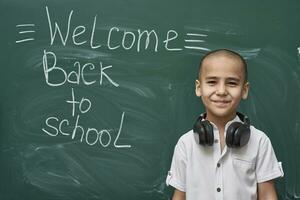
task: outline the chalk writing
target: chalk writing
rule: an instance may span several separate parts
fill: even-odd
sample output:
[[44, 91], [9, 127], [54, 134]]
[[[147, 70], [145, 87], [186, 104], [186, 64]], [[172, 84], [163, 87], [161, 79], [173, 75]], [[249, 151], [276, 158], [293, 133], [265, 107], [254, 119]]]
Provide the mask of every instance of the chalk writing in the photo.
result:
[[[185, 45], [182, 47], [178, 46], [181, 38], [179, 33], [175, 30], [171, 29], [164, 33], [160, 32], [160, 35], [156, 29], [149, 30], [141, 29], [132, 30], [132, 28], [127, 30], [123, 28], [121, 30], [118, 26], [113, 26], [108, 30], [106, 34], [95, 37], [97, 33], [96, 31], [98, 15], [95, 15], [92, 20], [92, 27], [88, 27], [87, 25], [77, 24], [74, 23], [73, 16], [76, 14], [72, 9], [69, 13], [66, 20], [58, 21], [54, 21], [55, 15], [49, 11], [48, 5], [45, 8], [46, 14], [46, 18], [49, 30], [50, 46], [59, 43], [64, 46], [71, 45], [79, 46], [86, 45], [92, 49], [104, 48], [111, 51], [118, 50], [129, 50], [137, 52], [148, 51], [157, 52], [162, 49], [169, 51], [181, 51], [184, 49], [198, 50], [205, 51], [210, 51], [210, 49], [199, 45], [199, 43], [205, 43], [204, 38], [208, 36], [208, 35], [200, 33], [186, 33], [184, 41]], [[20, 24], [16, 26], [20, 28], [29, 27], [34, 27], [34, 24]], [[19, 43], [35, 40], [31, 37], [15, 41]], [[25, 30], [18, 33], [21, 34], [25, 34], [34, 33], [34, 30]], [[99, 38], [104, 39], [104, 44], [102, 45], [97, 41], [95, 41], [95, 38]]]
[[[128, 50], [134, 49], [136, 52], [140, 52], [143, 50], [149, 50], [157, 52], [159, 48], [159, 44], [164, 44], [164, 48], [169, 51], [174, 51], [183, 50], [180, 48], [169, 48], [170, 42], [175, 42], [178, 38], [178, 33], [174, 30], [169, 30], [165, 35], [165, 39], [161, 41], [158, 34], [156, 30], [145, 30], [137, 29], [136, 31], [122, 30], [114, 26], [109, 29], [108, 34], [104, 36], [106, 40], [106, 48], [109, 50], [115, 50], [119, 49]], [[55, 21], [53, 25], [53, 18], [47, 6], [46, 7], [46, 12], [49, 29], [50, 37], [50, 47], [56, 41], [60, 42], [64, 47], [68, 44], [72, 44], [78, 46], [85, 44], [89, 41], [89, 48], [93, 49], [97, 49], [102, 47], [102, 45], [96, 43], [98, 41], [94, 41], [97, 22], [97, 16], [96, 14], [93, 20], [93, 25], [91, 29], [91, 32], [87, 33], [88, 27], [81, 25], [76, 26], [72, 23], [72, 19], [74, 11], [72, 9], [69, 13], [67, 23], [66, 25], [60, 25]], [[61, 28], [66, 26], [64, 33]]]
[[[19, 29], [21, 29], [18, 33], [21, 35], [27, 35], [31, 33], [36, 33], [34, 32], [36, 31], [31, 29], [36, 25], [34, 24], [20, 24], [15, 26]], [[23, 38], [19, 40], [16, 41], [16, 43], [21, 43], [31, 41], [35, 40], [34, 39], [30, 34], [30, 37], [28, 38]]]
[[[104, 77], [106, 78], [106, 80], [114, 86], [117, 87], [120, 85], [113, 80], [108, 74], [107, 70], [113, 67], [112, 65], [104, 66], [101, 60], [98, 64], [90, 63], [85, 63], [83, 64], [79, 61], [73, 62], [74, 70], [69, 73], [62, 67], [57, 65], [57, 58], [54, 52], [44, 50], [43, 59], [43, 66], [45, 78], [46, 83], [50, 86], [54, 86], [54, 87], [63, 85], [67, 82], [73, 84], [79, 85], [81, 82], [85, 85], [91, 85], [97, 83], [102, 86]], [[98, 77], [91, 80], [87, 80], [85, 74], [92, 71], [93, 72], [97, 71]], [[51, 74], [56, 77], [60, 75], [61, 79], [55, 82], [51, 80]]]
[[[202, 50], [206, 51], [210, 51], [210, 49], [196, 45], [199, 43], [203, 43], [206, 41], [201, 38], [203, 37], [207, 37], [207, 35], [206, 34], [192, 33], [187, 33], [186, 35], [188, 39], [183, 40], [188, 44], [184, 46], [184, 48], [189, 49]], [[191, 38], [193, 39], [190, 39]], [[194, 46], [195, 45], [197, 46]]]
[[[163, 50], [173, 52], [180, 51], [187, 49], [205, 51], [211, 50], [203, 46], [208, 35], [200, 33], [190, 33], [182, 34], [173, 29], [170, 29], [164, 32], [153, 29], [142, 29], [122, 28], [115, 26], [108, 27], [106, 33], [98, 35], [97, 26], [98, 15], [94, 15], [91, 19], [91, 27], [83, 24], [77, 24], [73, 18], [77, 13], [72, 10], [68, 12], [65, 19], [58, 21], [54, 15], [46, 5], [45, 9], [46, 15], [46, 25], [49, 30], [49, 47], [56, 45], [82, 47], [94, 50], [101, 48], [111, 51], [125, 50], [140, 53], [144, 51], [156, 52]], [[80, 120], [81, 115], [87, 115], [92, 108], [92, 101], [86, 97], [76, 98], [75, 91], [71, 87], [71, 98], [64, 102], [72, 106], [70, 119], [55, 116], [49, 116], [45, 121], [45, 127], [41, 129], [46, 135], [54, 137], [59, 135], [68, 136], [73, 140], [77, 140], [91, 146], [98, 144], [105, 148], [111, 146], [118, 148], [132, 148], [129, 144], [123, 145], [119, 144], [119, 139], [121, 135], [125, 114], [125, 112], [122, 112], [119, 128], [110, 128], [99, 129], [91, 127], [85, 127]], [[102, 86], [113, 85], [112, 89], [119, 87], [118, 81], [112, 76], [113, 66], [102, 62], [100, 57], [92, 62], [85, 62], [75, 58], [66, 62], [59, 60], [60, 56], [53, 50], [48, 50], [45, 48], [42, 55], [42, 64], [45, 83], [50, 87], [75, 86], [83, 85], [86, 86]], [[17, 24], [16, 27], [23, 38], [16, 40], [16, 44], [35, 40], [33, 36], [35, 32], [35, 24]], [[184, 37], [184, 45], [180, 47], [181, 41]]]
[[[42, 128], [42, 131], [46, 134], [53, 137], [57, 136], [60, 134], [64, 136], [71, 136], [71, 140], [77, 140], [82, 143], [85, 143], [91, 146], [95, 145], [98, 143], [104, 148], [108, 147], [112, 145], [116, 148], [131, 148], [131, 145], [124, 145], [118, 144], [120, 136], [122, 132], [123, 123], [125, 115], [125, 112], [122, 113], [119, 127], [117, 132], [113, 129], [103, 129], [99, 130], [95, 128], [90, 127], [86, 128], [80, 124], [80, 118], [81, 114], [87, 113], [91, 108], [92, 103], [88, 98], [82, 97], [80, 101], [76, 100], [74, 89], [72, 87], [71, 92], [72, 99], [65, 102], [72, 104], [72, 113], [73, 125], [71, 124], [71, 120], [67, 119], [61, 119], [56, 116], [50, 116], [45, 120], [46, 128]], [[74, 131], [70, 132], [65, 131], [68, 127], [72, 127]], [[76, 118], [75, 123], [74, 120], [75, 113], [77, 113]], [[76, 108], [80, 112], [76, 112]], [[113, 139], [113, 144], [111, 143]]]
[[[78, 104], [78, 106], [80, 113], [86, 113], [90, 110], [91, 106], [91, 101], [88, 99], [84, 97], [83, 96], [80, 102], [75, 100], [74, 90], [72, 87], [72, 100], [68, 100], [65, 102], [73, 104], [72, 105], [72, 114], [73, 118], [75, 116], [76, 108], [76, 104]], [[85, 104], [87, 105], [85, 109], [81, 108], [84, 107], [84, 103]]]
[[[168, 39], [164, 40], [165, 46], [166, 49], [170, 51], [180, 51], [183, 49], [181, 48], [171, 48], [168, 46], [170, 41], [177, 39], [178, 35], [178, 33], [174, 30], [169, 30], [167, 33], [167, 38]], [[173, 36], [169, 36], [171, 35], [173, 34]]]
[[[43, 132], [50, 136], [57, 136], [60, 134], [66, 136], [70, 136], [71, 134], [71, 140], [75, 140], [79, 138], [79, 142], [88, 144], [88, 145], [92, 146], [98, 143], [103, 147], [107, 147], [111, 145], [112, 145], [116, 148], [131, 148], [131, 145], [124, 145], [118, 144], [122, 129], [125, 113], [124, 111], [121, 116], [120, 124], [117, 132], [115, 136], [112, 134], [116, 132], [117, 131], [113, 130], [105, 129], [99, 130], [95, 128], [87, 127], [89, 128], [84, 128], [79, 122], [80, 117], [79, 113], [76, 117], [76, 120], [73, 126], [70, 124], [70, 120], [66, 119], [59, 119], [58, 117], [52, 116], [47, 118], [45, 122], [47, 127], [48, 128], [42, 128]], [[62, 130], [67, 127], [73, 127], [73, 132], [68, 132]], [[113, 139], [113, 145], [112, 142], [112, 137]], [[96, 136], [91, 136], [93, 134]]]

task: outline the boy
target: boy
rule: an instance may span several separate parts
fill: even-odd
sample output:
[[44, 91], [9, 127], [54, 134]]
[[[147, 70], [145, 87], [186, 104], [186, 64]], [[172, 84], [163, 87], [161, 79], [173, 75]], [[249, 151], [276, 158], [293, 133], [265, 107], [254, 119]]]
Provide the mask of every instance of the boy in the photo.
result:
[[195, 91], [197, 96], [201, 98], [207, 112], [201, 115], [195, 124], [193, 129], [181, 137], [175, 147], [171, 167], [166, 180], [167, 185], [171, 185], [175, 188], [173, 200], [250, 200], [256, 199], [263, 200], [277, 200], [273, 179], [284, 175], [281, 166], [277, 160], [269, 138], [261, 131], [250, 125], [250, 120], [245, 116], [237, 112], [237, 108], [241, 100], [247, 98], [249, 89], [249, 83], [247, 80], [247, 66], [245, 61], [238, 53], [225, 49], [220, 49], [211, 52], [204, 56], [200, 64], [198, 79], [195, 83], [196, 88]]

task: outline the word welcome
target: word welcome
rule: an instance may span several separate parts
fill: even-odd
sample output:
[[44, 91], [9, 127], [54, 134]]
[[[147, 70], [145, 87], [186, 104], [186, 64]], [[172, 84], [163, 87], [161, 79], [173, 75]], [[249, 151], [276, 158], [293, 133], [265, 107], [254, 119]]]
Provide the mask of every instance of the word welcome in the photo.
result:
[[[163, 35], [164, 39], [161, 41], [158, 34], [156, 30], [144, 30], [138, 29], [137, 31], [121, 30], [117, 27], [111, 27], [108, 32], [108, 34], [104, 36], [105, 41], [105, 47], [111, 50], [121, 49], [126, 50], [134, 49], [136, 52], [140, 52], [142, 50], [151, 50], [157, 53], [159, 46], [160, 48], [162, 44], [165, 50], [170, 51], [180, 51], [183, 49], [174, 47], [174, 44], [178, 38], [178, 33], [174, 30], [169, 30]], [[65, 46], [68, 44], [72, 44], [78, 46], [88, 44], [90, 49], [97, 49], [103, 46], [95, 41], [95, 33], [97, 21], [97, 15], [95, 16], [93, 21], [93, 25], [90, 32], [87, 31], [89, 27], [82, 25], [75, 26], [72, 22], [72, 17], [74, 12], [72, 9], [69, 14], [67, 24], [63, 26], [55, 21], [53, 26], [52, 19], [48, 7], [46, 6], [47, 21], [48, 21], [50, 36], [50, 45], [53, 45], [56, 38], [60, 39], [61, 44]], [[62, 32], [62, 27], [67, 27], [65, 32]]]

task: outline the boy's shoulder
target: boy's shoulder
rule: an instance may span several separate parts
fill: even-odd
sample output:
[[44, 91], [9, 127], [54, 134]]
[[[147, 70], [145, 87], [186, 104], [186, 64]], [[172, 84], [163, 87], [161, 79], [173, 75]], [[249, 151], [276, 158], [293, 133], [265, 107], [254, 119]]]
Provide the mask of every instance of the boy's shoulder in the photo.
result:
[[178, 141], [178, 144], [184, 143], [188, 143], [195, 142], [195, 135], [197, 134], [192, 131], [194, 130], [189, 130], [189, 131], [185, 133], [182, 135], [181, 136]]
[[251, 124], [250, 129], [251, 132], [250, 139], [255, 140], [260, 142], [264, 142], [263, 143], [267, 141], [271, 141], [270, 140], [266, 133], [252, 125]]
[[197, 137], [195, 133], [194, 134], [193, 130], [189, 130], [189, 131], [180, 136], [180, 138], [179, 138], [175, 147], [176, 148], [180, 150], [181, 151], [188, 151], [188, 149], [189, 149], [196, 145], [199, 145], [199, 143], [197, 143]]

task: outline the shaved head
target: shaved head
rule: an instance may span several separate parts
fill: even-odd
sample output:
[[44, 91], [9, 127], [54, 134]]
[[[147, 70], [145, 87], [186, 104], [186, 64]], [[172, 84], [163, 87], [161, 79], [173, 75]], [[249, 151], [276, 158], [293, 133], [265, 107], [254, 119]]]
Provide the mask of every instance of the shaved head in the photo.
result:
[[198, 78], [200, 79], [201, 75], [201, 70], [203, 65], [205, 65], [205, 62], [210, 59], [212, 58], [225, 57], [233, 59], [240, 63], [242, 68], [243, 68], [244, 74], [244, 81], [247, 82], [248, 78], [247, 68], [247, 64], [243, 57], [239, 54], [233, 51], [226, 49], [220, 49], [209, 52], [205, 55], [202, 59], [199, 66]]

